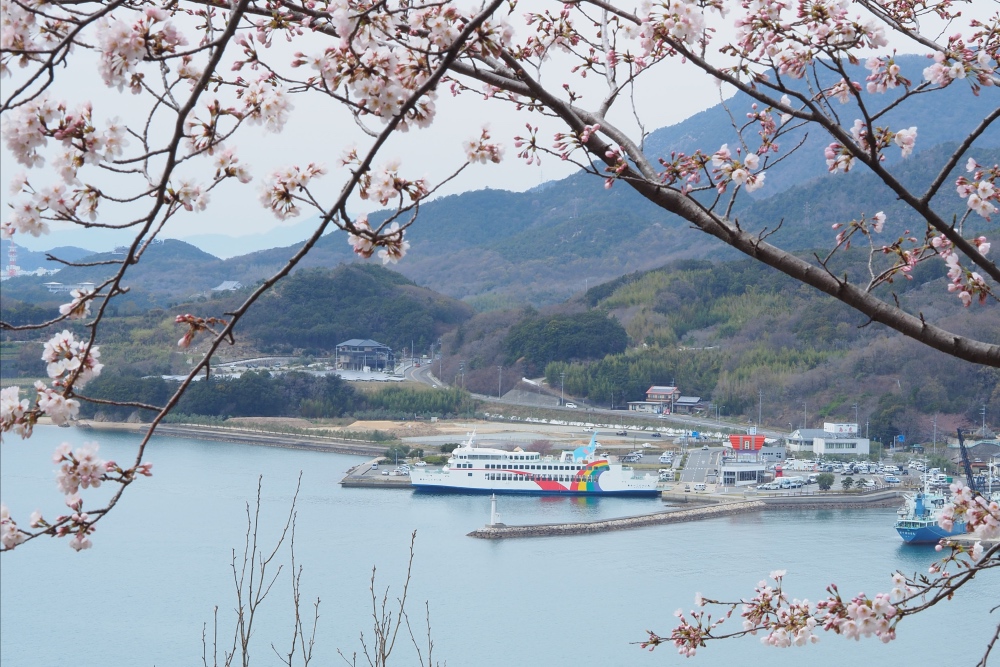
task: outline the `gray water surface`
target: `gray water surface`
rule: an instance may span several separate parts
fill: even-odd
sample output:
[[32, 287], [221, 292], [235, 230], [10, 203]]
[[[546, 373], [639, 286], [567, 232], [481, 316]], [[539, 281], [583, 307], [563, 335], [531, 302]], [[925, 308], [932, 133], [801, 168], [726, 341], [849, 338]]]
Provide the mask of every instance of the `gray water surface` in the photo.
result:
[[[184, 439], [156, 438], [146, 458], [154, 463], [154, 478], [139, 480], [93, 536], [94, 548], [77, 554], [62, 540], [44, 539], [3, 555], [0, 565], [0, 661], [3, 665], [158, 666], [201, 664], [203, 628], [218, 605], [220, 645], [231, 643], [235, 600], [230, 560], [244, 546], [247, 501], [253, 503], [259, 475], [263, 475], [262, 544], [271, 545], [283, 525], [300, 470], [303, 482], [297, 506], [296, 563], [304, 566], [303, 595], [309, 604], [321, 598], [315, 665], [342, 664], [335, 651], [360, 651], [359, 632], [371, 636], [370, 576], [375, 565], [380, 596], [388, 585], [390, 603], [402, 591], [411, 533], [417, 533], [409, 609], [418, 637], [424, 636], [424, 602], [429, 601], [435, 660], [452, 665], [662, 665], [684, 661], [667, 645], [651, 653], [636, 646], [648, 629], [669, 634], [675, 608], [691, 609], [695, 593], [726, 600], [752, 595], [755, 584], [773, 569], [786, 568], [789, 596], [817, 600], [834, 580], [845, 594], [887, 592], [893, 570], [922, 571], [937, 557], [932, 548], [905, 547], [892, 529], [893, 509], [771, 512], [595, 535], [485, 542], [465, 536], [488, 521], [488, 496], [414, 494], [407, 490], [343, 489], [336, 483], [359, 457]], [[819, 644], [807, 648], [771, 649], [752, 638], [713, 643], [687, 664], [843, 667], [867, 659], [890, 665], [974, 665], [999, 619], [987, 611], [1000, 601], [1000, 578], [994, 570], [952, 601], [902, 623], [897, 641], [884, 646], [874, 639], [854, 643], [826, 633]], [[7, 438], [0, 449], [0, 494], [17, 520], [38, 508], [51, 517], [64, 511], [54, 480], [52, 451], [59, 442], [100, 442], [102, 458], [127, 461], [134, 455], [135, 435], [39, 427], [30, 441]], [[663, 508], [657, 499], [500, 497], [499, 509], [506, 524], [587, 520], [641, 514]], [[291, 590], [284, 577], [273, 588], [255, 628], [253, 665], [280, 664], [269, 644], [285, 652], [290, 639]], [[391, 664], [418, 665], [404, 630]], [[82, 492], [86, 503], [106, 494], [105, 488]]]

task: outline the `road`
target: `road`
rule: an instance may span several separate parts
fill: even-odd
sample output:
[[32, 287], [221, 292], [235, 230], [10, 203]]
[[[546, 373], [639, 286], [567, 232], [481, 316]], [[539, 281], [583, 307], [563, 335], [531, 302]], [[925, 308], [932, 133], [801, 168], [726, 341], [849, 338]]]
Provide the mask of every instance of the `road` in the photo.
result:
[[430, 386], [434, 388], [440, 388], [446, 386], [441, 383], [433, 376], [430, 364], [421, 366], [406, 366], [401, 372], [405, 380], [422, 383]]
[[707, 450], [695, 449], [689, 450], [686, 464], [681, 474], [680, 482], [691, 483], [697, 483], [716, 482], [716, 472], [720, 467], [722, 451], [720, 447]]
[[[571, 408], [547, 405], [539, 406], [528, 401], [519, 401], [480, 394], [472, 394], [473, 397], [484, 402], [501, 405], [519, 405], [529, 407], [538, 407], [565, 412], [568, 421], [588, 421], [588, 415], [601, 415], [613, 418], [608, 421], [614, 422], [614, 418], [627, 414], [628, 418], [646, 421], [651, 425], [659, 421], [664, 421], [672, 425], [681, 424], [693, 431], [706, 430], [716, 431], [722, 429], [745, 430], [746, 425], [694, 416], [675, 414], [664, 420], [660, 420], [658, 416], [638, 412], [589, 407], [581, 408]], [[437, 388], [448, 387], [432, 374], [432, 368], [429, 364], [419, 367], [407, 366], [401, 372], [406, 380], [418, 382]], [[760, 428], [756, 432], [770, 438], [781, 438], [786, 436], [787, 432]]]

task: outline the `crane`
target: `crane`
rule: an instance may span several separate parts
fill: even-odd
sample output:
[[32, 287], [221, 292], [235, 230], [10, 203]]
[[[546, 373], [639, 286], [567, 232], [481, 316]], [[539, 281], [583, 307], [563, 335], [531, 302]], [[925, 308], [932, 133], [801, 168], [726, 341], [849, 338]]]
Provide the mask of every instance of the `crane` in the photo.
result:
[[957, 432], [962, 462], [967, 480], [968, 487], [974, 492], [982, 494], [983, 490], [979, 488], [976, 477], [973, 472], [967, 449], [964, 442], [962, 429], [958, 429]]

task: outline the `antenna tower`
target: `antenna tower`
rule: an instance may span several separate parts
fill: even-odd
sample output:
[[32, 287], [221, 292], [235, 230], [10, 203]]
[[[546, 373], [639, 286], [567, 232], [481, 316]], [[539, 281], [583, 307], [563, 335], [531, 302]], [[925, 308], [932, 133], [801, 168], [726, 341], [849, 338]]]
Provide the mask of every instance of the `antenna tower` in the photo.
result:
[[16, 245], [11, 238], [8, 249], [8, 265], [5, 270], [6, 275], [11, 278], [18, 276], [19, 268], [17, 265], [17, 254]]

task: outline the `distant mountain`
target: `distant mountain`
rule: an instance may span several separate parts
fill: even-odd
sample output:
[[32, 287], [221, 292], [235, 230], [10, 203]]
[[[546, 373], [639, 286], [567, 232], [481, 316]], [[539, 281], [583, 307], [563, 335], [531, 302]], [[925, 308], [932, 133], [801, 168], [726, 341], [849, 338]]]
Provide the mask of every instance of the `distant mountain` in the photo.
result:
[[[228, 275], [221, 260], [189, 244], [169, 239], [151, 245], [146, 251], [141, 261], [130, 269], [124, 286], [149, 294], [157, 303], [164, 304], [188, 300], [194, 295], [204, 292], [226, 280], [238, 279]], [[108, 252], [83, 256], [80, 260], [94, 266], [67, 266], [54, 276], [42, 278], [23, 277], [4, 282], [4, 297], [38, 303], [38, 290], [43, 282], [52, 281], [68, 284], [87, 282], [99, 284], [113, 275], [120, 265], [123, 255]]]
[[262, 233], [235, 236], [217, 233], [186, 236], [179, 239], [215, 256], [224, 259], [248, 254], [265, 249], [281, 246], [287, 246], [289, 242], [302, 241], [309, 237], [318, 225], [319, 217], [314, 217], [292, 224], [282, 224]]
[[[958, 142], [970, 133], [982, 119], [996, 108], [998, 102], [996, 93], [984, 92], [976, 97], [962, 81], [932, 95], [916, 95], [878, 119], [877, 124], [895, 129], [918, 127], [917, 151], [949, 142]], [[732, 149], [741, 144], [733, 127], [734, 117], [741, 125], [755, 101], [741, 91], [728, 100], [674, 125], [656, 130], [647, 137], [643, 152], [652, 157], [669, 156], [672, 151], [691, 153], [697, 149], [711, 153], [727, 142]], [[779, 141], [783, 153], [802, 141], [802, 146], [777, 165], [768, 169], [766, 186], [755, 193], [761, 199], [827, 174], [823, 150], [830, 142], [828, 135], [814, 132], [810, 135], [800, 129], [790, 132]], [[929, 63], [927, 57], [915, 55], [899, 55], [895, 60], [903, 75], [916, 83], [922, 81], [922, 71]], [[883, 108], [903, 93], [901, 89], [889, 90], [885, 94], [873, 95], [862, 89], [861, 98], [869, 110]], [[994, 123], [973, 145], [979, 147], [1000, 147], [1000, 124]], [[841, 124], [849, 129], [857, 116], [854, 106], [832, 102], [833, 111], [841, 115]], [[840, 80], [824, 67], [817, 67], [822, 86], [828, 87]], [[869, 72], [861, 64], [847, 68], [853, 80], [863, 83]], [[894, 147], [884, 152], [889, 165], [900, 162], [900, 151]], [[752, 126], [745, 132], [747, 145], [754, 147], [760, 142]], [[783, 82], [797, 89], [804, 89], [805, 81], [790, 80], [786, 77]]]
[[[654, 206], [621, 183], [604, 190], [599, 179], [581, 172], [523, 193], [487, 189], [444, 197], [422, 205], [420, 220], [409, 230], [410, 252], [396, 268], [413, 281], [486, 310], [520, 304], [554, 305], [590, 286], [635, 271], [652, 269], [670, 261], [697, 258], [732, 259], [740, 255], [719, 241], [691, 229], [689, 224]], [[829, 246], [831, 224], [884, 210], [892, 220], [908, 220], [909, 213], [882, 184], [863, 172], [829, 175], [821, 151], [827, 139], [798, 133], [781, 140], [786, 148], [801, 140], [803, 147], [769, 170], [765, 187], [740, 201], [732, 214], [749, 229], [773, 228], [782, 221], [782, 231], [769, 240], [792, 251]], [[316, 221], [308, 220], [264, 234], [237, 238], [215, 235], [190, 237], [228, 259], [193, 255], [171, 270], [134, 273], [132, 282], [160, 298], [172, 300], [204, 290], [226, 279], [250, 284], [276, 272], [301, 243], [288, 244], [289, 238], [305, 238]], [[968, 133], [974, 123], [996, 105], [995, 94], [975, 96], [958, 82], [938, 94], [917, 96], [879, 121], [895, 127], [918, 127], [917, 151], [904, 161], [895, 147], [886, 151], [888, 169], [904, 183], [927, 184], [935, 175], [928, 166]], [[675, 126], [659, 129], [646, 138], [645, 149], [649, 156], [669, 155], [671, 151], [716, 150], [722, 143], [739, 144], [731, 121], [750, 110], [750, 98], [740, 94]], [[322, 238], [299, 268], [326, 267], [357, 261], [343, 233], [335, 230]], [[1000, 161], [1000, 125], [995, 124], [979, 137], [973, 151], [981, 162]], [[966, 208], [948, 185], [934, 201], [943, 215], [963, 214]], [[905, 74], [918, 81], [925, 63], [920, 56], [902, 56], [897, 59]], [[282, 245], [234, 256], [239, 250], [260, 243]], [[866, 102], [891, 102], [891, 94], [876, 100], [863, 92]], [[858, 64], [854, 78], [863, 81], [866, 71]], [[384, 213], [372, 216], [375, 221], [386, 219]], [[146, 276], [157, 276], [153, 285]]]
[[[63, 268], [64, 264], [46, 259], [47, 253], [68, 261], [75, 261], [92, 254], [93, 250], [72, 246], [60, 246], [43, 252], [30, 250], [26, 247], [20, 245], [19, 238], [15, 241], [17, 264], [22, 270], [33, 271], [42, 268], [50, 270]], [[0, 262], [4, 268], [8, 265], [9, 258], [8, 254], [11, 243], [9, 239], [0, 239]]]

